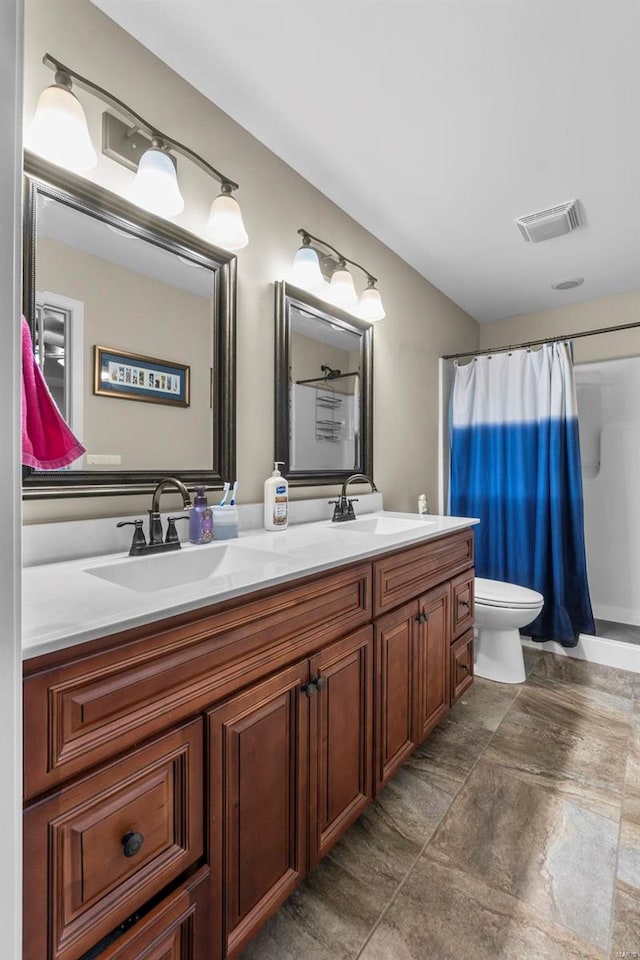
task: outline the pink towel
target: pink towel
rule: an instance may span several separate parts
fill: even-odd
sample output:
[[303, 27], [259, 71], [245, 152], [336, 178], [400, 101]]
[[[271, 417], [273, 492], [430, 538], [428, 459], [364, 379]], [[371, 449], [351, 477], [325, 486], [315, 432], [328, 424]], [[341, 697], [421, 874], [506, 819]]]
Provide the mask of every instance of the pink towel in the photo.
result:
[[85, 448], [74, 435], [61, 415], [50, 393], [41, 370], [35, 359], [30, 330], [26, 320], [22, 316], [22, 464], [42, 470], [55, 470], [70, 464], [85, 452]]

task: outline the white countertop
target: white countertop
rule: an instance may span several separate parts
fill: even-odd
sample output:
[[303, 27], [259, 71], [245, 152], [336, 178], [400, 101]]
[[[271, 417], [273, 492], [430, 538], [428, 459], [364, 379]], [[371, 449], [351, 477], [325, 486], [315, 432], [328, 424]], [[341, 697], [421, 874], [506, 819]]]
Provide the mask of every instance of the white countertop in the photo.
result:
[[296, 524], [283, 531], [252, 530], [241, 534], [237, 540], [221, 541], [206, 545], [184, 545], [181, 554], [196, 552], [206, 561], [208, 552], [236, 545], [264, 552], [264, 561], [240, 572], [212, 575], [204, 579], [150, 592], [141, 592], [99, 578], [89, 571], [116, 562], [153, 564], [164, 555], [130, 558], [122, 553], [42, 565], [25, 569], [23, 573], [23, 657], [27, 659], [245, 594], [292, 581], [305, 576], [430, 540], [476, 524], [476, 519], [451, 517], [425, 516], [379, 511], [365, 515], [368, 519], [383, 517], [411, 520], [419, 524], [415, 529], [387, 535], [346, 530], [344, 524], [334, 524], [329, 521]]

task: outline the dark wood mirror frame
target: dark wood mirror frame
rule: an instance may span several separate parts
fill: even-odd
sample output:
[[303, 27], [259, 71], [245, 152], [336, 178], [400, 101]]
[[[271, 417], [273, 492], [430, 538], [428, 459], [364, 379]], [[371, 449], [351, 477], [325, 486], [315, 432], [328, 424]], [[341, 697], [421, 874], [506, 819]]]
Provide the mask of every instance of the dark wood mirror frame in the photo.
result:
[[173, 223], [144, 211], [120, 197], [89, 181], [76, 176], [27, 152], [25, 160], [23, 279], [23, 311], [34, 333], [37, 223], [37, 202], [39, 194], [53, 198], [103, 222], [117, 227], [210, 269], [215, 273], [215, 292], [212, 321], [214, 350], [213, 364], [213, 420], [214, 454], [211, 470], [150, 470], [99, 472], [72, 470], [44, 472], [23, 466], [23, 495], [24, 499], [141, 494], [151, 492], [160, 479], [168, 475], [177, 477], [190, 486], [197, 484], [212, 488], [220, 487], [225, 480], [234, 480], [236, 471], [236, 256], [211, 245]]
[[[275, 284], [275, 459], [284, 463], [283, 473], [292, 485], [305, 486], [340, 484], [354, 472], [362, 472], [373, 479], [373, 330], [372, 326], [296, 287], [281, 281]], [[361, 335], [361, 403], [360, 414], [361, 462], [355, 469], [341, 470], [290, 470], [290, 411], [289, 398], [290, 376], [290, 340], [291, 326], [290, 311], [292, 306], [297, 306], [325, 321], [337, 323], [350, 331]]]

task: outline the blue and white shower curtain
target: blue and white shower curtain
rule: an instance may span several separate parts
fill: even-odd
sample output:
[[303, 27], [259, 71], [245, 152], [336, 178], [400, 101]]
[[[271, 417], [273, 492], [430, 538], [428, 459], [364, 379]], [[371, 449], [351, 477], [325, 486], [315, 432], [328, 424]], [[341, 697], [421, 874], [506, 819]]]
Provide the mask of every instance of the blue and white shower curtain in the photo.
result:
[[547, 343], [538, 351], [521, 350], [478, 357], [468, 364], [456, 366], [451, 415], [450, 513], [455, 515], [481, 518], [476, 531], [476, 575], [519, 584], [541, 592], [546, 600], [541, 614], [523, 632], [537, 640], [556, 640], [566, 646], [575, 646], [580, 633], [595, 634], [587, 577], [584, 535], [582, 483], [576, 397], [570, 342]]

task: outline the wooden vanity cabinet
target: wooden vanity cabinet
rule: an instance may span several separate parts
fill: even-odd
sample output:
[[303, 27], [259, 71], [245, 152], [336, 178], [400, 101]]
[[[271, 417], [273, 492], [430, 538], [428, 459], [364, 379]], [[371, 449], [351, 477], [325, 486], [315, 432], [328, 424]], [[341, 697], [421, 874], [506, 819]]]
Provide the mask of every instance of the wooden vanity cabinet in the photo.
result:
[[376, 645], [376, 790], [380, 789], [394, 774], [416, 747], [448, 712], [450, 703], [450, 585], [445, 583], [416, 600], [378, 619], [375, 623]]
[[321, 651], [318, 655], [281, 672], [208, 712], [211, 862], [215, 879], [213, 899], [219, 914], [222, 941], [213, 946], [212, 959], [236, 955], [270, 915], [281, 905], [305, 875], [372, 800], [372, 631], [369, 626]]
[[473, 680], [473, 534], [467, 529], [413, 547], [147, 625], [25, 662], [25, 960], [83, 960], [87, 952], [101, 960], [232, 960], [346, 830]]

